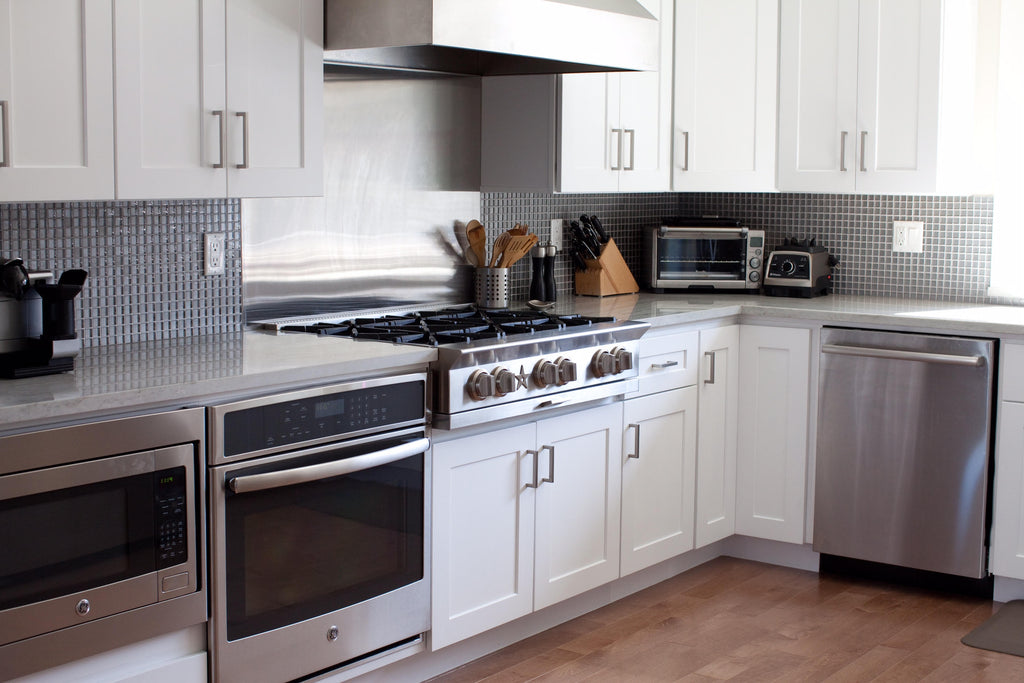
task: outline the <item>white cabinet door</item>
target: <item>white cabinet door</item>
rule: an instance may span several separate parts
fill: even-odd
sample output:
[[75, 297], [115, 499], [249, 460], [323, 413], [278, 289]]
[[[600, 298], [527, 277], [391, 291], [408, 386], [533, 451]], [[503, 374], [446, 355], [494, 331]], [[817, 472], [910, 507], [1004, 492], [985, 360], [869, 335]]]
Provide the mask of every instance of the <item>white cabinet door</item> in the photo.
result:
[[857, 161], [857, 191], [865, 193], [929, 192], [935, 190], [938, 149], [941, 3], [925, 1], [860, 0], [857, 96], [857, 133], [855, 157]]
[[227, 192], [222, 123], [225, 115], [225, 0], [115, 0], [115, 28], [117, 192], [118, 199], [224, 197]]
[[563, 192], [613, 192], [618, 190], [620, 161], [619, 157], [621, 129], [619, 125], [619, 80], [616, 74], [569, 74], [561, 76], [560, 89], [561, 114], [560, 119], [561, 144], [558, 156], [559, 190]]
[[621, 575], [629, 574], [693, 549], [695, 471], [697, 419], [697, 387], [689, 387], [629, 400], [624, 403], [624, 432], [622, 469]]
[[1024, 403], [1002, 401], [999, 406], [997, 421], [997, 434], [995, 470], [991, 559], [989, 570], [996, 575], [1024, 580]]
[[540, 452], [540, 485], [536, 492], [536, 519], [534, 601], [535, 609], [540, 609], [613, 580], [619, 576], [622, 405], [613, 404], [537, 422], [537, 441]]
[[702, 370], [698, 385], [699, 393], [699, 412], [696, 477], [696, 513], [695, 546], [701, 547], [734, 534], [736, 521], [737, 429], [739, 374], [739, 325], [700, 331], [700, 347], [702, 362]]
[[34, 201], [111, 199], [114, 195], [112, 27], [110, 0], [0, 0], [0, 183], [0, 201]]
[[[769, 191], [775, 189], [776, 160], [775, 156], [778, 61], [779, 0], [677, 0], [675, 11], [675, 92], [672, 187], [677, 191]], [[723, 84], [728, 84], [728, 95], [723, 97]]]
[[227, 0], [227, 162], [229, 166], [228, 195], [242, 197], [268, 197], [318, 195], [323, 194], [322, 105], [323, 75], [323, 3], [318, 0]]
[[437, 649], [530, 613], [533, 608], [534, 489], [533, 476], [535, 425], [530, 424], [437, 444], [433, 447], [432, 532], [432, 648]]
[[824, 192], [853, 192], [855, 188], [857, 161], [855, 156], [857, 137], [856, 109], [858, 0], [782, 0], [780, 36], [778, 182], [779, 189]]
[[744, 325], [740, 331], [740, 365], [743, 377], [743, 390], [739, 396], [739, 425], [737, 472], [736, 533], [791, 543], [802, 543], [804, 537], [805, 487], [808, 450], [810, 331], [805, 329], [763, 327]]

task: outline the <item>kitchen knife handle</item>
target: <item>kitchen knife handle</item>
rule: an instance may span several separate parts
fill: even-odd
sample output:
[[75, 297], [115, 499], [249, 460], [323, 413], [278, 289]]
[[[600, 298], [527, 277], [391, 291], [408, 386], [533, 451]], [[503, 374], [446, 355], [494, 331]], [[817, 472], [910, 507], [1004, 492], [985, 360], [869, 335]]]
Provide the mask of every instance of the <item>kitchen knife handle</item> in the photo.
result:
[[624, 134], [629, 134], [629, 166], [622, 169], [625, 171], [631, 171], [635, 170], [635, 129], [624, 129]]
[[629, 423], [628, 428], [634, 429], [634, 452], [627, 455], [627, 458], [631, 458], [640, 459], [640, 429], [641, 425], [638, 423]]
[[242, 139], [243, 159], [241, 164], [236, 164], [236, 168], [241, 169], [249, 169], [249, 118], [247, 112], [236, 112], [236, 116], [242, 118], [242, 131], [243, 135]]
[[708, 379], [704, 380], [704, 384], [715, 384], [716, 376], [716, 354], [712, 351], [707, 351], [704, 355], [709, 358], [709, 375]]
[[683, 139], [683, 163], [679, 170], [685, 171], [689, 171], [689, 131], [682, 131]]
[[226, 144], [225, 127], [225, 118], [223, 110], [213, 110], [212, 115], [218, 118], [219, 154], [219, 159], [218, 163], [212, 164], [212, 168], [220, 169], [225, 167]]
[[841, 131], [841, 144], [840, 165], [839, 172], [845, 172], [848, 170], [846, 166], [846, 144], [848, 135], [848, 131]]
[[861, 131], [860, 138], [860, 172], [867, 172], [865, 153], [866, 153], [866, 140], [868, 133], [867, 131]]
[[616, 144], [612, 146], [617, 150], [616, 164], [610, 166], [610, 170], [617, 171], [622, 170], [622, 145], [623, 129], [614, 128], [610, 130], [616, 136]]
[[2, 157], [0, 157], [0, 167], [11, 167], [10, 152], [10, 133], [9, 110], [9, 102], [6, 100], [0, 100], [0, 147], [2, 147]]
[[540, 448], [540, 451], [548, 450], [549, 454], [549, 472], [548, 476], [541, 479], [540, 483], [546, 482], [553, 483], [555, 482], [555, 447], [553, 446], [545, 445]]

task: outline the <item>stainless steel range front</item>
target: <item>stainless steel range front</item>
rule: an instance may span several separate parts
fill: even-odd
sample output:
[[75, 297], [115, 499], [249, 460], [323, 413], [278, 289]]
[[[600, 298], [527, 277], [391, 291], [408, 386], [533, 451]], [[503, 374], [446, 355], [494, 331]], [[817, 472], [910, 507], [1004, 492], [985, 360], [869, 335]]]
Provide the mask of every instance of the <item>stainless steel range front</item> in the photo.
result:
[[420, 373], [330, 385], [251, 399], [208, 408], [211, 512], [212, 655], [215, 680], [283, 682], [415, 648], [429, 627], [429, 485], [430, 470], [425, 420], [426, 374]]
[[575, 315], [559, 315], [530, 310], [519, 311], [481, 309], [468, 306], [330, 321], [281, 321], [269, 324], [278, 329], [347, 337], [364, 340], [437, 346], [439, 358], [432, 369], [431, 423], [434, 428], [453, 429], [621, 395], [636, 390], [638, 340], [649, 327], [648, 323]]

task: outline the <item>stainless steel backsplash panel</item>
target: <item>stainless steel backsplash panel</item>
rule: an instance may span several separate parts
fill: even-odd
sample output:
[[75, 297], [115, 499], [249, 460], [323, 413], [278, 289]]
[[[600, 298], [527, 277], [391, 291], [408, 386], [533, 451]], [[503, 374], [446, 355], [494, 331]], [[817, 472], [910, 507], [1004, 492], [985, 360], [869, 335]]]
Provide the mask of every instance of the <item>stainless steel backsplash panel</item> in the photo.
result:
[[244, 199], [241, 208], [243, 302], [246, 322], [270, 318], [435, 302], [466, 302], [472, 300], [472, 269], [464, 265], [454, 234], [454, 222], [477, 218], [480, 211], [480, 79], [475, 77], [420, 76], [413, 74], [331, 69], [325, 74], [325, 190], [324, 197], [295, 199]]

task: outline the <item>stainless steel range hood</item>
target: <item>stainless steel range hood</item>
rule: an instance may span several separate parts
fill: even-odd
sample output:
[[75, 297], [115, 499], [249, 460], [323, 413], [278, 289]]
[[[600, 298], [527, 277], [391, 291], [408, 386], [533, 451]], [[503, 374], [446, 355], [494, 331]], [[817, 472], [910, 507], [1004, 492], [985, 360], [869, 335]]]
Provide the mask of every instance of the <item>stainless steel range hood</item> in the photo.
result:
[[656, 70], [659, 47], [658, 21], [639, 0], [325, 0], [325, 61], [332, 63], [474, 75], [497, 75]]

